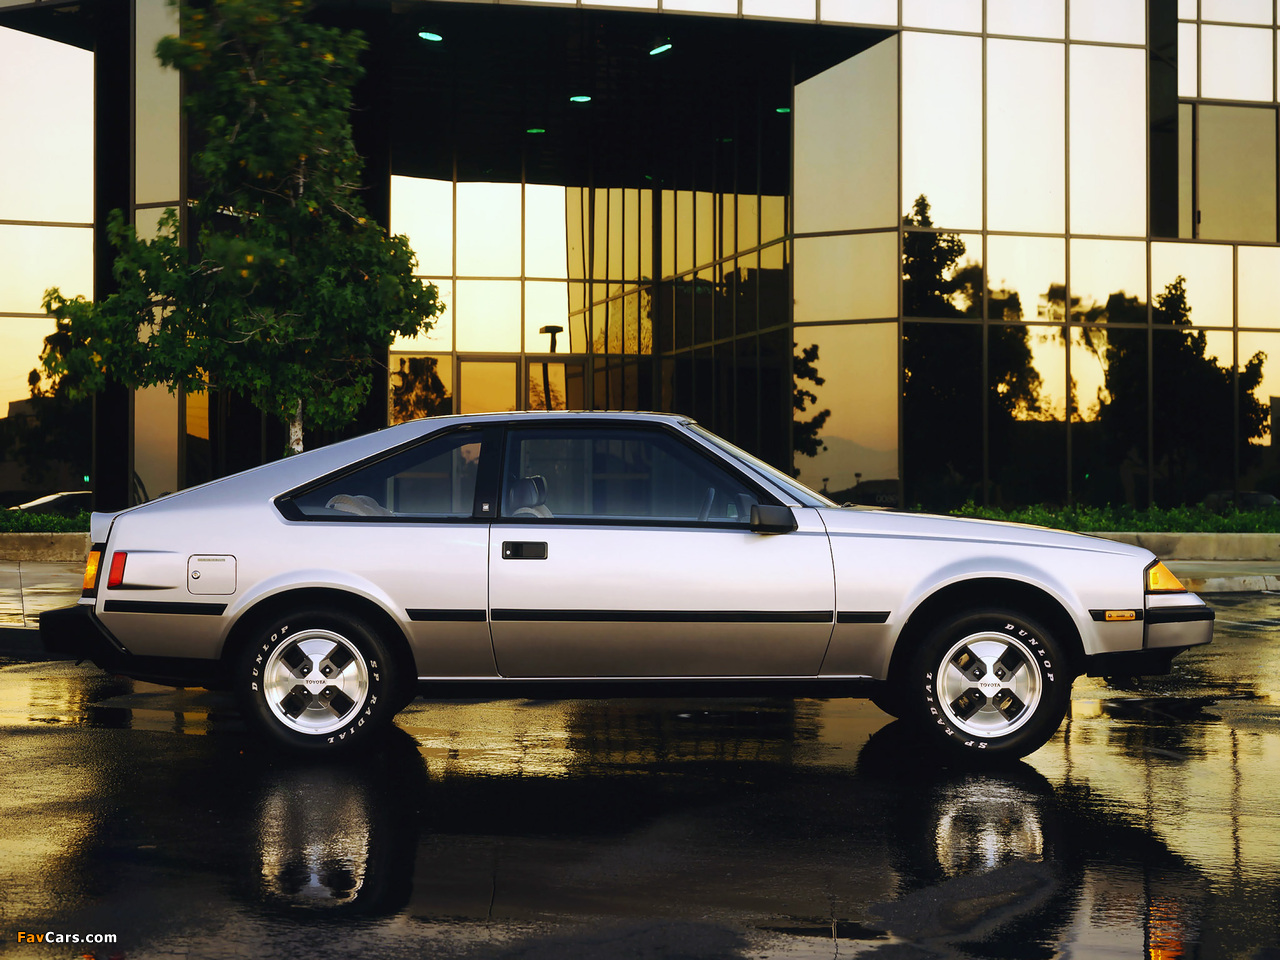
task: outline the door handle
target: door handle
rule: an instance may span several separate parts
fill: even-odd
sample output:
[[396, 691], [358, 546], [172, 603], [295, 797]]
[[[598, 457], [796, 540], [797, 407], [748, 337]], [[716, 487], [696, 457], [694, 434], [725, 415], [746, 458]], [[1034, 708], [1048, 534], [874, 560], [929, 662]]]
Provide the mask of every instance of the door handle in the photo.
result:
[[502, 545], [502, 559], [546, 560], [548, 555], [548, 546], [546, 542], [515, 541], [504, 541]]

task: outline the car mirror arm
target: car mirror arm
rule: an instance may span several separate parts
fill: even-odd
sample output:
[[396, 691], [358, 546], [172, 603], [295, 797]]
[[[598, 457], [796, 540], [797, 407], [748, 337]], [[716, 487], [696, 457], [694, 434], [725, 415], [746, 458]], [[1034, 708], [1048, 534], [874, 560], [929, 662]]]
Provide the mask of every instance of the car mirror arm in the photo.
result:
[[788, 533], [798, 529], [798, 524], [791, 508], [784, 505], [752, 504], [750, 514], [750, 528], [753, 532], [764, 533]]

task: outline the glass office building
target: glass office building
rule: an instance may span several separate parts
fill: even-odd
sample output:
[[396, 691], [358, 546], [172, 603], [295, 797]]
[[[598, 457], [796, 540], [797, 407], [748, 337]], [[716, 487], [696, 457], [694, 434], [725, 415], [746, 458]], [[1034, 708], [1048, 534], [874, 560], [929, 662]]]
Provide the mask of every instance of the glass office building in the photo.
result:
[[[1270, 427], [1280, 370], [1276, 4], [1271, 0], [695, 0], [424, 2], [321, 3], [316, 16], [365, 31], [371, 45], [354, 125], [373, 214], [413, 242], [422, 276], [437, 284], [449, 309], [428, 333], [390, 346], [386, 379], [353, 431], [432, 413], [544, 408], [655, 409], [685, 413], [840, 500], [946, 509], [962, 502], [1175, 505], [1233, 489], [1279, 491]], [[150, 55], [174, 18], [162, 0], [0, 1], [0, 128], [17, 148], [0, 154], [0, 383], [9, 402], [0, 496], [90, 482], [106, 508], [178, 488], [276, 455], [276, 427], [230, 396], [114, 391], [81, 411], [27, 381], [50, 323], [39, 307], [46, 286], [88, 295], [110, 283], [110, 253], [100, 232], [109, 209], [128, 210], [142, 232], [184, 197], [186, 177], [180, 79]]]

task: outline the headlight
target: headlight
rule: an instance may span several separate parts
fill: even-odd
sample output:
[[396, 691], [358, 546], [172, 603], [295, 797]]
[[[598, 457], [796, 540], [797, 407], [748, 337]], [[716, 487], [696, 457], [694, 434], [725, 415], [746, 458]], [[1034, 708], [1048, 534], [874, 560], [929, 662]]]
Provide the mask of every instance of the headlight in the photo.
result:
[[1145, 570], [1145, 593], [1177, 593], [1186, 592], [1186, 588], [1171, 571], [1167, 568], [1163, 562], [1157, 561]]

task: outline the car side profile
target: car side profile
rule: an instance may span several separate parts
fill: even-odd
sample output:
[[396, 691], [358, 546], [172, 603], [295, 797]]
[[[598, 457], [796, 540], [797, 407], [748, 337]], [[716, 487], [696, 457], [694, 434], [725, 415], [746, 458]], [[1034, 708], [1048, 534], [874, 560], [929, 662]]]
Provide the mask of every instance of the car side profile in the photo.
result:
[[1024, 757], [1048, 741], [1064, 718], [1075, 676], [1165, 673], [1176, 653], [1211, 640], [1213, 613], [1144, 548], [1034, 527], [836, 505], [681, 415], [551, 412], [440, 417], [410, 422], [253, 469], [114, 514], [94, 513], [83, 595], [76, 606], [41, 615], [46, 648], [86, 657], [113, 673], [156, 682], [233, 689], [254, 729], [282, 746], [309, 751], [345, 750], [376, 737], [414, 696], [565, 697], [696, 695], [866, 696], [950, 752], [972, 757]]

